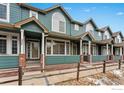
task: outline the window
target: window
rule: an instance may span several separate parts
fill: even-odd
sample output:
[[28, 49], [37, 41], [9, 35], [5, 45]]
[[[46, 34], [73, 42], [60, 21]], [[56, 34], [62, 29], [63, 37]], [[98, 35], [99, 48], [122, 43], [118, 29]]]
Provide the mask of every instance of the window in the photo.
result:
[[9, 21], [9, 4], [3, 3], [5, 4], [0, 4], [0, 21], [10, 22]]
[[107, 35], [105, 35], [105, 39], [107, 39]]
[[17, 37], [16, 36], [12, 36], [12, 54], [17, 54]]
[[66, 42], [66, 54], [69, 55], [70, 54], [69, 47], [69, 42]]
[[65, 43], [63, 42], [58, 41], [54, 41], [53, 44], [53, 54], [65, 54]]
[[30, 10], [30, 17], [34, 16], [35, 17], [38, 19], [38, 13], [34, 11]]
[[59, 30], [60, 32], [64, 32], [64, 28], [65, 30], [64, 26], [65, 24], [63, 21], [59, 21]]
[[98, 35], [101, 36], [101, 32], [98, 32]]
[[73, 45], [73, 55], [77, 55], [77, 44], [75, 42]]
[[52, 31], [63, 33], [66, 33], [66, 22], [65, 18], [61, 13], [57, 12], [55, 12], [54, 14], [53, 12], [52, 19]]
[[64, 55], [68, 54], [66, 55], [70, 54], [69, 50], [70, 52], [70, 46], [69, 48], [70, 44], [70, 43], [65, 41], [51, 40], [47, 40], [46, 48], [47, 54], [51, 55], [55, 54], [53, 55], [59, 54]]
[[79, 25], [78, 24], [74, 24], [74, 30], [78, 30], [77, 31], [79, 30]]
[[6, 54], [6, 46], [7, 48], [6, 41], [6, 36], [4, 35], [0, 35], [0, 54]]
[[52, 40], [47, 40], [47, 54], [51, 54], [51, 43], [52, 45], [51, 41]]

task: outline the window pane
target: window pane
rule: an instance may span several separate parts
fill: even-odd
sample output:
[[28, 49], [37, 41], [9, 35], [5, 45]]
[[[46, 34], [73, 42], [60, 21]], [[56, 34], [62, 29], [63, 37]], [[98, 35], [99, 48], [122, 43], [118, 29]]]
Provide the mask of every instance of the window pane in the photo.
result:
[[51, 40], [47, 40], [47, 54], [51, 54]]
[[69, 54], [69, 42], [67, 42], [66, 45], [66, 54]]
[[73, 55], [77, 55], [77, 44], [73, 44]]
[[6, 19], [7, 13], [7, 6], [5, 5], [0, 4], [0, 18], [2, 19]]
[[12, 40], [12, 54], [17, 54], [17, 40]]
[[60, 32], [64, 32], [64, 28], [65, 30], [64, 25], [65, 25], [64, 22], [60, 21], [59, 22], [59, 30]]
[[6, 40], [0, 39], [0, 54], [6, 54]]
[[65, 54], [65, 43], [64, 42], [54, 41], [53, 46], [53, 54]]

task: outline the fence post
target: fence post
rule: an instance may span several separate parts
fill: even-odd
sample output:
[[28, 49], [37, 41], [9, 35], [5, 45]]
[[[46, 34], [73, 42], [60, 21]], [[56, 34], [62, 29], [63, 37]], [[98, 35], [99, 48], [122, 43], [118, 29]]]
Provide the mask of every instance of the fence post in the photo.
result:
[[104, 61], [103, 64], [103, 73], [106, 73], [106, 61]]
[[19, 66], [18, 71], [18, 85], [22, 85], [22, 66]]
[[118, 69], [121, 69], [121, 59], [119, 60]]
[[79, 79], [79, 75], [80, 67], [80, 63], [79, 61], [77, 68], [77, 82]]

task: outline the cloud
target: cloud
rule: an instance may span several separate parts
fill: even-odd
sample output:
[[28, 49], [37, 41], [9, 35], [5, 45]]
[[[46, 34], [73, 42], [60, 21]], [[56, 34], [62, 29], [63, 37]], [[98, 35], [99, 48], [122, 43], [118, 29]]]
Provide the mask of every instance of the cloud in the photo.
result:
[[96, 7], [90, 7], [92, 8], [82, 9], [82, 11], [86, 12], [90, 12], [96, 9]]
[[65, 7], [66, 10], [72, 10], [72, 8], [70, 7]]
[[119, 16], [124, 15], [124, 12], [118, 12], [119, 13], [115, 14]]
[[86, 12], [90, 12], [92, 10], [88, 9], [85, 9], [82, 11]]

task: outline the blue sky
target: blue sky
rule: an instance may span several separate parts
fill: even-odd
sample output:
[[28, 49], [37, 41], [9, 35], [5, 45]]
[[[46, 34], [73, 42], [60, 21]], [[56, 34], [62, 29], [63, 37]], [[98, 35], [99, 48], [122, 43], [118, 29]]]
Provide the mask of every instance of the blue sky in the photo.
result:
[[[84, 22], [90, 18], [92, 17], [97, 25], [99, 27], [110, 26], [113, 32], [120, 31], [124, 34], [124, 3], [65, 3], [61, 4], [70, 15], [73, 19], [78, 20], [76, 21]], [[31, 3], [33, 4], [29, 4], [33, 6], [41, 9], [45, 9], [54, 6], [52, 5], [56, 5], [56, 3]]]

